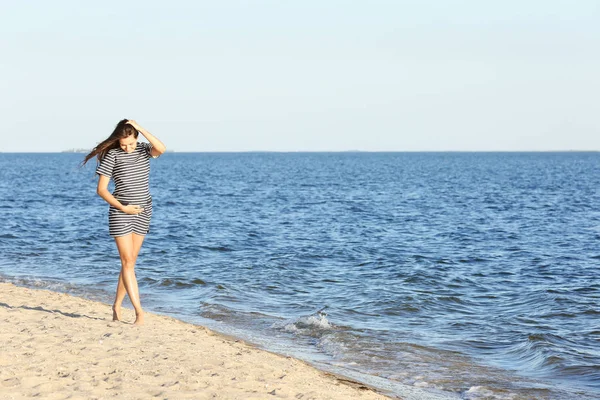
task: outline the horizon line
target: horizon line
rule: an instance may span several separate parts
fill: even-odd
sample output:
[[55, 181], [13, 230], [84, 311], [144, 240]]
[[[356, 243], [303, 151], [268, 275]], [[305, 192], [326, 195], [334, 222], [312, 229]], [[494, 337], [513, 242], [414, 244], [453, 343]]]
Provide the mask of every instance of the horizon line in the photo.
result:
[[[272, 153], [276, 154], [297, 153], [303, 153], [307, 154], [312, 153], [598, 153], [600, 150], [209, 150], [187, 151], [167, 150], [166, 154], [205, 154], [209, 153], [220, 154], [247, 153]], [[61, 151], [0, 151], [0, 154], [85, 154], [90, 151], [59, 150]]]
[[[569, 152], [576, 153], [589, 153], [600, 152], [600, 150], [582, 150], [572, 149], [570, 150], [211, 150], [187, 151], [167, 150], [166, 154], [223, 153], [565, 153]], [[90, 151], [74, 150], [48, 151], [0, 151], [0, 154], [85, 154]]]

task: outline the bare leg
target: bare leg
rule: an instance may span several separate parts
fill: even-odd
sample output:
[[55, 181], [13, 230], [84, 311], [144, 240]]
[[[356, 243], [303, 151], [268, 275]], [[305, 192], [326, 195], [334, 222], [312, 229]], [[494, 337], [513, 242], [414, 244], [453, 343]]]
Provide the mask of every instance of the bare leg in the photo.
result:
[[113, 311], [113, 321], [121, 321], [121, 305], [126, 293], [125, 285], [124, 285], [122, 276], [122, 272], [120, 272], [118, 282], [116, 295], [114, 303], [112, 307]]
[[[113, 321], [119, 321], [121, 318], [120, 310], [121, 312], [121, 306], [127, 292], [123, 281], [122, 272], [119, 274], [119, 278], [116, 295], [114, 304], [113, 305]], [[137, 258], [143, 243], [145, 236], [132, 233], [134, 265], [137, 263]], [[138, 292], [137, 281], [135, 279], [135, 291]]]
[[113, 319], [115, 316], [119, 317], [120, 309], [120, 304], [118, 301], [122, 302], [124, 296], [120, 290], [122, 284], [131, 301], [136, 313], [135, 325], [142, 325], [144, 321], [144, 313], [140, 301], [138, 287], [134, 269], [136, 260], [143, 241], [143, 235], [140, 240], [139, 235], [132, 234], [115, 238], [116, 244], [120, 255], [122, 267], [120, 275], [119, 282], [117, 289], [117, 294], [113, 308]]

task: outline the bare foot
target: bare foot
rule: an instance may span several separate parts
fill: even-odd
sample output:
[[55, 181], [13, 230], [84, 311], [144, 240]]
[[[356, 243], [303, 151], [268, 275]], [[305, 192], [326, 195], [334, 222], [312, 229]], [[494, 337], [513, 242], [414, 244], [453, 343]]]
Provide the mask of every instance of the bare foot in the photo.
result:
[[136, 319], [134, 323], [134, 325], [140, 326], [144, 324], [144, 312], [142, 311], [143, 312], [136, 313]]
[[113, 314], [113, 321], [120, 321], [121, 319], [121, 307], [119, 306], [114, 305], [112, 306]]

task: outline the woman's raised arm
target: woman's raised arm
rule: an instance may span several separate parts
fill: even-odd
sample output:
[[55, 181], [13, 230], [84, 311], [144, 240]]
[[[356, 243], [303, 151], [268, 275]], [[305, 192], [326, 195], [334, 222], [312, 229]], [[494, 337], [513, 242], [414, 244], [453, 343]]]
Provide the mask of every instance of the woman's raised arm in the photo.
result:
[[157, 138], [138, 124], [133, 120], [128, 120], [128, 124], [132, 126], [146, 138], [150, 143], [152, 145], [151, 154], [154, 158], [162, 154], [166, 151], [166, 146]]

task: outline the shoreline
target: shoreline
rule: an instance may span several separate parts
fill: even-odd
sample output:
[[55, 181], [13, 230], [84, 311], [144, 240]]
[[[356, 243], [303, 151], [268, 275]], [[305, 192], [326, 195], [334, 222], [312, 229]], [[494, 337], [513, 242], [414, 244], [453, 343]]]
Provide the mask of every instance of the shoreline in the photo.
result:
[[[0, 362], [0, 393], [3, 398], [21, 399], [37, 395], [46, 398], [64, 398], [75, 391], [89, 398], [117, 397], [122, 398], [174, 397], [179, 398], [283, 398], [374, 399], [399, 398], [348, 377], [319, 369], [302, 360], [270, 352], [237, 338], [214, 332], [202, 326], [187, 323], [172, 317], [147, 312], [146, 326], [137, 327], [125, 322], [113, 322], [110, 305], [43, 289], [31, 289], [0, 281], [0, 319], [4, 328], [0, 331], [0, 344], [3, 356]], [[133, 321], [133, 310], [123, 308], [123, 319]]]

